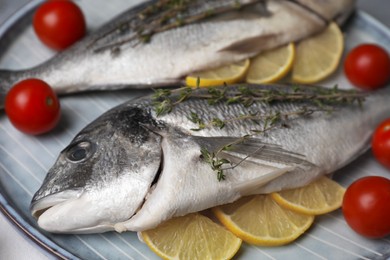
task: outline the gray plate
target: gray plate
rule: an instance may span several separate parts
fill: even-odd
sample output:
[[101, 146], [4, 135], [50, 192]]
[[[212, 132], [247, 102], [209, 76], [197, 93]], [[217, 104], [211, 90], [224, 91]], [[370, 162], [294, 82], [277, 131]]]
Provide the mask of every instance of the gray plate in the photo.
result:
[[[28, 236], [47, 251], [54, 258], [109, 259], [159, 259], [146, 246], [138, 240], [136, 233], [130, 232], [119, 234], [113, 232], [91, 235], [53, 235], [40, 230], [29, 212], [29, 204], [33, 195], [40, 185], [48, 169], [54, 162], [58, 153], [62, 150], [79, 130], [106, 110], [120, 103], [148, 92], [127, 90], [122, 91], [76, 95], [61, 98], [63, 116], [59, 125], [54, 131], [44, 136], [34, 137], [25, 135], [15, 130], [2, 112], [0, 116], [0, 209]], [[260, 247], [244, 244], [235, 259], [386, 259], [390, 257], [390, 239], [369, 240], [355, 234], [347, 225], [343, 218], [340, 209], [330, 214], [318, 217], [310, 230], [292, 244], [281, 247]], [[43, 46], [36, 38], [31, 27], [31, 10], [41, 1], [32, 1], [0, 27], [0, 68], [9, 69], [30, 68], [55, 54]], [[390, 33], [388, 29], [366, 14], [358, 12], [345, 27], [346, 46], [347, 50], [362, 42], [376, 42], [390, 49]], [[90, 30], [94, 29], [124, 9], [142, 1], [111, 1], [107, 5], [105, 0], [78, 1], [86, 16]], [[335, 174], [335, 179], [345, 187], [362, 176], [373, 175], [388, 176], [388, 171], [384, 170], [372, 157], [370, 151], [356, 161]], [[330, 86], [337, 82], [343, 89], [351, 87], [339, 70], [335, 75], [320, 84]]]

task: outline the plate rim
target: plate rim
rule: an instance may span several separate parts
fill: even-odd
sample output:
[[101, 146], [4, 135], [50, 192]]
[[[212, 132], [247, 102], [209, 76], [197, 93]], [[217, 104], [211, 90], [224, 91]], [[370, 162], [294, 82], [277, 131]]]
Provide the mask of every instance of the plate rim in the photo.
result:
[[[4, 184], [0, 182], [0, 212], [8, 221], [23, 238], [29, 242], [34, 242], [30, 243], [37, 248], [45, 255], [59, 259], [78, 259], [74, 254], [63, 248], [48, 238], [39, 230], [26, 221], [21, 213], [11, 203], [7, 198], [8, 194], [2, 194], [5, 193], [3, 189]], [[0, 39], [6, 36], [14, 26], [37, 7], [44, 0], [31, 0], [9, 15], [0, 26]]]
[[[4, 193], [2, 186], [4, 186], [0, 181], [0, 213], [4, 215], [8, 222], [13, 225], [16, 229], [26, 240], [34, 242], [32, 245], [36, 245], [36, 248], [39, 248], [42, 253], [50, 257], [54, 257], [57, 259], [80, 259], [76, 255], [56, 243], [50, 239], [40, 230], [30, 224], [18, 210], [18, 208], [13, 206], [10, 201], [6, 200], [8, 195]], [[24, 5], [15, 12], [8, 16], [0, 26], [0, 40], [22, 19], [30, 12], [40, 4], [44, 0], [32, 0]], [[376, 18], [364, 11], [357, 9], [350, 19], [355, 19], [359, 18], [376, 28], [380, 32], [390, 37], [390, 29]], [[348, 20], [347, 25], [348, 27]]]

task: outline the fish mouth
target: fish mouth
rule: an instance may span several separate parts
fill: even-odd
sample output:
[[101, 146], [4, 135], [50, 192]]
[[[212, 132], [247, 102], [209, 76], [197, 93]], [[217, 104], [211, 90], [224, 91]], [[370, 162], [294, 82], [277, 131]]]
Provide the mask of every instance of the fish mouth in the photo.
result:
[[[95, 233], [99, 233], [113, 230], [113, 225], [109, 223], [98, 223], [90, 220], [90, 216], [86, 216], [85, 218], [80, 218], [80, 210], [76, 210], [73, 215], [68, 213], [72, 213], [73, 212], [68, 210], [73, 208], [69, 205], [76, 203], [83, 197], [83, 190], [69, 190], [47, 196], [32, 202], [30, 209], [32, 216], [37, 219], [38, 226], [43, 229], [49, 232], [54, 233], [84, 234]], [[83, 222], [84, 219], [87, 222]]]
[[33, 200], [30, 207], [30, 211], [33, 217], [37, 219], [45, 212], [54, 206], [70, 200], [78, 198], [82, 193], [82, 189], [77, 189], [79, 190], [69, 190], [47, 196], [44, 197], [38, 200]]

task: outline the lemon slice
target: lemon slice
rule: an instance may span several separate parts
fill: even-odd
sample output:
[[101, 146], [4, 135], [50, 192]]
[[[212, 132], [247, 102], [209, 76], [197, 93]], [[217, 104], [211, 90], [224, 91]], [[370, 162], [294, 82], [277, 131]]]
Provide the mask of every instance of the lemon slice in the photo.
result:
[[225, 84], [233, 84], [239, 82], [243, 80], [250, 65], [249, 59], [247, 59], [242, 61], [221, 67], [215, 69], [204, 71], [198, 72], [186, 77], [186, 85], [193, 87], [198, 87], [198, 78], [199, 80], [199, 87], [204, 87], [217, 86]]
[[333, 73], [337, 68], [341, 58], [344, 46], [344, 40], [342, 32], [336, 23], [332, 22], [323, 32], [312, 37], [305, 39], [297, 44], [296, 49], [296, 54], [292, 72], [292, 80], [299, 83], [309, 84], [317, 82], [324, 79]]
[[230, 204], [216, 207], [212, 209], [216, 216], [224, 226], [237, 236], [246, 242], [251, 244], [267, 246], [277, 246], [286, 244], [291, 242], [301, 235], [310, 227], [314, 220], [314, 216], [300, 214], [284, 208], [280, 206], [272, 199], [270, 195], [257, 195], [244, 198]]
[[324, 214], [333, 211], [341, 206], [345, 190], [344, 188], [334, 181], [326, 177], [323, 177], [318, 180], [304, 187], [290, 190], [286, 190], [276, 193], [272, 193], [272, 198], [280, 205], [296, 212], [304, 214], [317, 215]]
[[150, 249], [159, 256], [165, 259], [230, 259], [235, 255], [241, 246], [242, 240], [238, 238], [223, 227], [217, 224], [208, 218], [198, 213], [194, 213], [181, 217], [175, 218], [163, 223], [155, 229], [141, 232], [141, 236]]
[[245, 80], [249, 83], [254, 83], [258, 84], [265, 83], [270, 83], [275, 82], [283, 78], [291, 70], [293, 63], [295, 55], [295, 50], [294, 43], [290, 43], [290, 44], [274, 49], [264, 52], [251, 59], [250, 66]]

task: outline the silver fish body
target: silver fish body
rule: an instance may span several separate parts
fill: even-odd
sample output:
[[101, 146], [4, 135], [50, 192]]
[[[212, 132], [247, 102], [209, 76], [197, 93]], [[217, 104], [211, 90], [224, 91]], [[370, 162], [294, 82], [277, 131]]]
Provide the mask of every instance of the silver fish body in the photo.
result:
[[127, 87], [145, 87], [177, 84], [182, 81], [183, 77], [193, 72], [223, 65], [251, 57], [260, 52], [290, 42], [297, 41], [322, 30], [330, 20], [342, 18], [353, 9], [355, 0], [314, 1], [260, 0], [221, 1], [217, 0], [207, 1], [201, 0], [187, 1], [191, 12], [186, 16], [197, 15], [240, 3], [244, 5], [253, 2], [257, 2], [239, 10], [214, 15], [195, 23], [151, 33], [150, 41], [145, 43], [136, 35], [149, 25], [161, 19], [159, 12], [143, 17], [152, 5], [163, 1], [151, 1], [131, 9], [118, 17], [67, 50], [60, 53], [48, 61], [34, 68], [22, 71], [0, 71], [0, 107], [2, 107], [6, 93], [13, 84], [25, 78], [39, 78], [49, 83], [59, 94], [98, 89], [111, 89]]
[[[203, 98], [190, 97], [172, 108], [172, 112], [157, 116], [156, 103], [149, 97], [127, 102], [107, 112], [83, 129], [61, 153], [34, 197], [31, 206], [31, 212], [37, 219], [40, 227], [50, 232], [71, 233], [88, 233], [115, 230], [120, 232], [127, 230], [138, 231], [151, 228], [170, 218], [232, 202], [245, 195], [267, 193], [306, 185], [324, 174], [329, 174], [350, 162], [368, 148], [370, 137], [376, 125], [390, 114], [388, 103], [389, 88], [367, 96], [362, 106], [355, 104], [333, 104], [330, 112], [325, 103], [320, 106], [309, 99], [302, 101], [277, 101], [269, 102], [257, 101], [248, 106], [241, 102], [229, 104], [221, 102], [211, 105]], [[249, 87], [249, 91], [261, 91], [281, 96], [296, 91], [290, 86], [271, 86], [259, 85]], [[220, 159], [227, 160], [230, 164], [223, 164], [224, 180], [217, 180], [218, 169], [213, 168], [207, 156], [213, 153]], [[219, 88], [227, 95], [240, 91], [235, 87]], [[301, 88], [304, 93], [321, 93], [322, 89]], [[195, 90], [197, 94], [208, 95], [207, 90]], [[211, 123], [223, 121], [224, 125]]]

